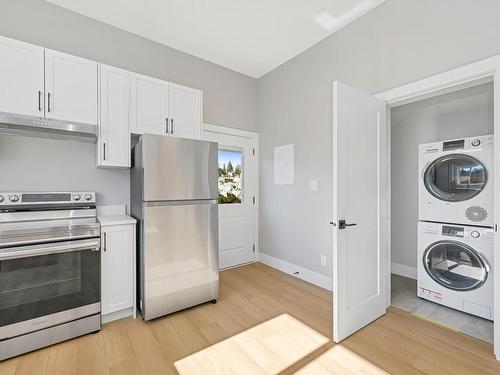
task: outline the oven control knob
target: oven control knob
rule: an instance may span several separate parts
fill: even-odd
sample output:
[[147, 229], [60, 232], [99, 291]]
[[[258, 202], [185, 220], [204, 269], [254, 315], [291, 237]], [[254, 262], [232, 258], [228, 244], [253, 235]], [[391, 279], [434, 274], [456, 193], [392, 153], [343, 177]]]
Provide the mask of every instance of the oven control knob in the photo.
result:
[[81, 195], [79, 194], [74, 194], [73, 196], [73, 200], [78, 201], [81, 199]]
[[472, 230], [471, 235], [473, 238], [477, 238], [480, 237], [480, 233], [477, 231], [473, 231]]
[[90, 201], [92, 198], [91, 194], [85, 194], [84, 198], [86, 201]]
[[473, 141], [472, 139], [471, 145], [474, 147], [478, 147], [481, 143], [480, 139], [474, 139]]
[[19, 196], [17, 195], [11, 195], [10, 197], [9, 195], [9, 200], [12, 202], [18, 202], [19, 200]]
[[4, 200], [4, 198], [1, 194], [0, 196], [0, 202], [1, 204]]

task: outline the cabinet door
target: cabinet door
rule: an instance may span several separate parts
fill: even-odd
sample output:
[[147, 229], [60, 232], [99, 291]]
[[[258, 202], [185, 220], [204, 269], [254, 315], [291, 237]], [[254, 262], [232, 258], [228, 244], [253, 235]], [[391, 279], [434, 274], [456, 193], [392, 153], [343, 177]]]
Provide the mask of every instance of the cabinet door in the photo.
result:
[[169, 127], [168, 114], [168, 82], [133, 73], [131, 75], [131, 113], [132, 117], [131, 132], [139, 134], [145, 133], [158, 134], [168, 134]]
[[7, 38], [0, 37], [0, 112], [4, 112], [41, 117], [44, 115], [43, 101], [44, 91], [44, 48]]
[[134, 276], [133, 267], [134, 251], [133, 237], [134, 225], [119, 225], [117, 226], [108, 226], [102, 227], [102, 245], [101, 266], [102, 314], [107, 314], [132, 307], [134, 303], [133, 282]]
[[169, 84], [169, 112], [171, 120], [170, 129], [170, 134], [174, 136], [188, 138], [201, 139], [202, 119], [202, 91], [171, 83]]
[[100, 64], [100, 118], [99, 127], [98, 158], [98, 166], [121, 167], [130, 167], [130, 72], [106, 65]]
[[46, 49], [45, 52], [45, 78], [46, 96], [45, 115], [47, 118], [88, 124], [97, 124], [98, 117], [97, 113], [98, 99], [98, 63], [93, 61], [55, 51]]

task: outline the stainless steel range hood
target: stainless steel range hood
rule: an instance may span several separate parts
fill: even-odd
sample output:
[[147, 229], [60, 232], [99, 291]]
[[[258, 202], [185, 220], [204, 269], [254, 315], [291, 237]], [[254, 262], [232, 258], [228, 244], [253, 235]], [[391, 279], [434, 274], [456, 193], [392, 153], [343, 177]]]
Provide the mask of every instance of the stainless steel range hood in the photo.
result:
[[0, 113], [0, 135], [12, 135], [33, 137], [55, 139], [69, 139], [81, 142], [95, 143], [97, 139], [97, 126], [95, 125], [50, 120], [43, 118], [35, 118], [27, 116], [23, 116], [3, 113]]

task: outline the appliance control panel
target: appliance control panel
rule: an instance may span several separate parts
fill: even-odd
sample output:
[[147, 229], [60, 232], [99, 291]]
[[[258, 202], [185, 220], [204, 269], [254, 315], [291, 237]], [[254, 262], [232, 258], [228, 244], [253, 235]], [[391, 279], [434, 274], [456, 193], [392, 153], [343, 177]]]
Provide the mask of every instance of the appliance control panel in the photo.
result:
[[419, 150], [421, 154], [433, 153], [440, 152], [448, 152], [465, 151], [480, 150], [493, 147], [494, 140], [492, 135], [487, 135], [485, 136], [481, 136], [465, 138], [461, 139], [449, 140], [424, 144], [419, 145]]
[[489, 243], [493, 241], [494, 233], [494, 229], [487, 227], [466, 226], [450, 224], [445, 224], [429, 222], [419, 222], [419, 233], [433, 236], [437, 240], [441, 239], [442, 240], [447, 239], [457, 241], [485, 242]]
[[491, 228], [472, 227], [456, 226], [443, 225], [441, 235], [448, 237], [454, 237], [463, 239], [476, 240], [486, 241], [488, 242], [493, 240], [493, 229]]
[[63, 205], [83, 203], [94, 204], [96, 203], [96, 193], [85, 191], [83, 192], [0, 192], [0, 206], [11, 206], [34, 205]]

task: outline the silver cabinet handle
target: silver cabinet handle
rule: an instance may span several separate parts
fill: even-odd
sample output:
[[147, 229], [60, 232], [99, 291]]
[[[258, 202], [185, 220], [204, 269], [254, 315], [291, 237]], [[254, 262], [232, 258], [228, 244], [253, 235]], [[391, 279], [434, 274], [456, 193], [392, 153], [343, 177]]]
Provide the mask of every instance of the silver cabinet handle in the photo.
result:
[[103, 160], [106, 160], [106, 142], [103, 142]]
[[172, 117], [171, 122], [171, 134], [175, 133], [174, 132], [174, 120]]
[[39, 111], [43, 110], [41, 108], [41, 90], [38, 90], [38, 109]]
[[50, 100], [51, 96], [50, 92], [48, 92], [48, 110], [49, 114], [51, 111], [51, 107], [50, 103], [51, 104]]
[[167, 116], [166, 118], [166, 134], [170, 133], [169, 132], [169, 120]]
[[107, 236], [106, 232], [103, 232], [103, 238], [104, 236], [103, 243], [103, 251], [106, 252], [107, 248]]

